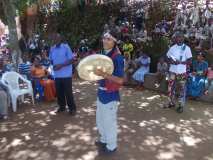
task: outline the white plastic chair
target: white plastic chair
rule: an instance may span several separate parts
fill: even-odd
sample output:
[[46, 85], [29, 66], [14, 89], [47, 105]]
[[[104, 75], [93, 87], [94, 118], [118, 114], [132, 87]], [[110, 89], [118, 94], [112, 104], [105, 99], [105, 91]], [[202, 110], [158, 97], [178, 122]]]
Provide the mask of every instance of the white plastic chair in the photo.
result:
[[[9, 93], [11, 97], [12, 103], [12, 107], [14, 112], [18, 111], [17, 110], [17, 100], [21, 95], [21, 99], [24, 100], [24, 96], [25, 94], [29, 94], [32, 98], [32, 102], [34, 105], [34, 98], [32, 85], [30, 81], [26, 79], [22, 76], [16, 72], [7, 72], [2, 75], [2, 79], [1, 80], [4, 86], [5, 85], [8, 89]], [[27, 84], [27, 88], [21, 89], [19, 84], [19, 80], [21, 80], [25, 83]]]

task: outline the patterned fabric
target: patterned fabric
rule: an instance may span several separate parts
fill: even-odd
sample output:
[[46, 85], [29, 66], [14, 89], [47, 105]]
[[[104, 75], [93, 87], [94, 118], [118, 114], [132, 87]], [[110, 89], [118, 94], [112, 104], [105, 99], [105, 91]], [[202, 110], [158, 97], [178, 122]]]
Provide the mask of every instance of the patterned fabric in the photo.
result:
[[175, 104], [176, 91], [177, 91], [178, 97], [178, 101], [179, 105], [183, 106], [185, 105], [186, 91], [186, 87], [187, 75], [186, 73], [182, 74], [178, 74], [172, 73], [170, 72], [168, 84], [168, 91], [170, 102], [171, 104]]
[[24, 75], [28, 78], [26, 79], [30, 79], [31, 65], [30, 63], [21, 63], [20, 65], [19, 63], [18, 69], [20, 74]]

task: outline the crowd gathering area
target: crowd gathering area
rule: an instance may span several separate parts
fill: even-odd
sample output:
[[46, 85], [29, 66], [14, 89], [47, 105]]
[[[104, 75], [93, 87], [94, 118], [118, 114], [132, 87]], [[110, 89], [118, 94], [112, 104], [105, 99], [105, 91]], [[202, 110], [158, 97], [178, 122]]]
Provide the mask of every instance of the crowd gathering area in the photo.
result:
[[[103, 36], [113, 29], [116, 34], [116, 42], [124, 61], [124, 77], [123, 88], [130, 88], [142, 93], [151, 90], [169, 97], [171, 101], [163, 107], [170, 108], [175, 105], [173, 98], [178, 97], [178, 106], [185, 106], [185, 101], [190, 100], [194, 102], [213, 104], [213, 32], [213, 5], [211, 1], [207, 2], [202, 8], [198, 5], [191, 6], [187, 1], [181, 1], [171, 22], [163, 19], [156, 24], [153, 29], [147, 28], [146, 20], [147, 14], [145, 5], [133, 10], [134, 18], [129, 19], [126, 13], [129, 7], [125, 7], [120, 10], [120, 17], [111, 16], [105, 24], [102, 29]], [[18, 66], [15, 66], [13, 58], [10, 51], [9, 38], [8, 33], [2, 33], [0, 36], [0, 123], [8, 120], [12, 114], [21, 108], [26, 98], [32, 100], [30, 103], [39, 105], [51, 103], [57, 101], [57, 97], [55, 81], [55, 74], [53, 65], [51, 52], [53, 52], [54, 44], [49, 44], [41, 37], [39, 33], [35, 33], [31, 38], [27, 39], [23, 38], [19, 40], [19, 43], [22, 54], [21, 58], [18, 62]], [[64, 46], [70, 45], [69, 53], [72, 53], [72, 82], [82, 82], [78, 74], [77, 67], [80, 61], [88, 56], [96, 54], [105, 54], [100, 47], [92, 48], [89, 44], [87, 36], [79, 42], [77, 46], [67, 43], [66, 39], [61, 34], [61, 40]], [[161, 42], [166, 42], [166, 50], [164, 54], [157, 56], [158, 52], [150, 54], [147, 50], [148, 46], [156, 45], [161, 46]], [[182, 52], [187, 52], [185, 57], [180, 56], [178, 63], [174, 60], [178, 54], [174, 54], [179, 48], [177, 47], [181, 47]], [[171, 70], [180, 75], [172, 78]], [[57, 33], [52, 33], [52, 39], [57, 39]], [[177, 113], [182, 113], [184, 108], [177, 108]], [[171, 67], [175, 65], [180, 65], [175, 69]], [[186, 72], [181, 73], [185, 66]], [[182, 41], [181, 46], [177, 44]], [[175, 87], [176, 83], [180, 84]], [[5, 81], [9, 82], [7, 85]]]

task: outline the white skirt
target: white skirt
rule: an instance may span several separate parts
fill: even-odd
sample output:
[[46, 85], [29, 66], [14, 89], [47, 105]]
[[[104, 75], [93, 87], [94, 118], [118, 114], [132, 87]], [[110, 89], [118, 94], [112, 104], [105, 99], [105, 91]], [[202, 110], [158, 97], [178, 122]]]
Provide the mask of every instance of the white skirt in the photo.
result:
[[144, 82], [144, 78], [145, 74], [149, 73], [149, 68], [146, 67], [142, 67], [138, 69], [133, 75], [133, 79], [140, 82]]

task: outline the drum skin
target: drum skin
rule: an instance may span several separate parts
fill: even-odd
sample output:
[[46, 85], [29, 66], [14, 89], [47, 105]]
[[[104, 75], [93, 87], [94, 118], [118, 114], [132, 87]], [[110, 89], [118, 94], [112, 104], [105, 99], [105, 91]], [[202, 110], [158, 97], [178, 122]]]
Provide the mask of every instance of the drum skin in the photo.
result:
[[94, 73], [96, 69], [101, 69], [108, 74], [112, 75], [111, 74], [113, 73], [114, 67], [112, 60], [108, 56], [96, 54], [85, 57], [81, 60], [77, 67], [78, 74], [81, 79], [89, 81], [95, 81], [103, 79], [103, 77], [95, 75], [95, 73]]

